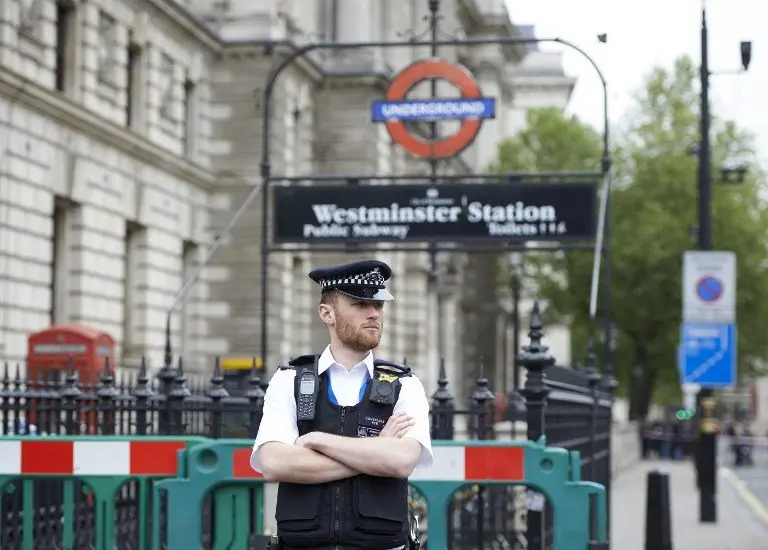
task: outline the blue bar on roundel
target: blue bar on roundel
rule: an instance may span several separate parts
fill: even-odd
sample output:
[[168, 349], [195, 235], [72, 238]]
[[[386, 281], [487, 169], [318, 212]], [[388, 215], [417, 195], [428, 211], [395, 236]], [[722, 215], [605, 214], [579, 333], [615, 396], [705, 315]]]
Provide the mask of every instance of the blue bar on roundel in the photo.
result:
[[422, 99], [391, 101], [376, 101], [371, 105], [372, 122], [405, 121], [426, 121], [480, 119], [495, 119], [495, 98], [454, 98], [452, 99]]

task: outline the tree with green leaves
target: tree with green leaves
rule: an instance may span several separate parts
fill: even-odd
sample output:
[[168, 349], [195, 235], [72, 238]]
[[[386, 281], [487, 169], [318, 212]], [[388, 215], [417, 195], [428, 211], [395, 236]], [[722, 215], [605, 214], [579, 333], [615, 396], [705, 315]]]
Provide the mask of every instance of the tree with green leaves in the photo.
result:
[[[652, 400], [669, 403], [680, 398], [677, 359], [681, 318], [682, 254], [696, 247], [697, 193], [698, 93], [696, 87], [697, 70], [690, 58], [677, 59], [672, 72], [657, 67], [647, 77], [622, 128], [614, 131], [614, 166], [610, 216], [613, 318], [620, 335], [614, 360], [621, 393], [630, 397], [631, 416], [637, 418], [645, 417]], [[765, 178], [757, 163], [750, 136], [731, 122], [714, 119], [712, 140], [713, 192], [713, 238], [715, 250], [733, 250], [737, 256], [737, 318], [740, 374], [742, 379], [758, 370], [768, 356], [768, 342], [762, 328], [768, 316], [768, 264], [765, 259], [768, 242], [768, 211], [758, 192], [765, 187]], [[574, 116], [565, 116], [555, 108], [529, 111], [526, 128], [500, 145], [495, 171], [599, 171], [602, 141], [598, 132]], [[538, 295], [546, 304], [549, 318], [571, 324], [574, 357], [584, 357], [587, 337], [589, 292], [593, 257], [589, 252], [534, 253], [526, 271], [535, 282]], [[749, 168], [741, 184], [722, 182], [721, 172], [735, 159]]]

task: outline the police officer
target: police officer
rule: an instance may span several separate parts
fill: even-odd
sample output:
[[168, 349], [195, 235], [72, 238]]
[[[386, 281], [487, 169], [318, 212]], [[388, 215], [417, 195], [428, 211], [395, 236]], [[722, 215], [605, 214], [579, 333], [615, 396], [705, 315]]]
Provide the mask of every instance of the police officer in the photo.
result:
[[405, 366], [374, 358], [372, 351], [379, 346], [384, 325], [384, 303], [394, 299], [385, 286], [392, 270], [383, 262], [369, 260], [313, 270], [308, 276], [321, 286], [319, 317], [329, 330], [330, 344], [320, 355], [301, 356], [280, 367], [270, 382], [264, 402], [264, 412], [251, 457], [251, 466], [270, 480], [279, 482], [276, 512], [277, 532], [280, 548], [395, 550], [409, 545], [408, 478], [416, 467], [429, 467], [433, 460], [428, 418], [429, 406], [421, 381]]

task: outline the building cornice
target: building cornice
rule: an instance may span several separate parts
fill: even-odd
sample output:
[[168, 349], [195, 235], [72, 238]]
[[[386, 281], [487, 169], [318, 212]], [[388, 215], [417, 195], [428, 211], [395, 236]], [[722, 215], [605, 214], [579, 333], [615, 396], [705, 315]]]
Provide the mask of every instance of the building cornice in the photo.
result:
[[[476, 37], [492, 35], [507, 38], [517, 37], [517, 30], [515, 26], [506, 14], [487, 15], [482, 12], [475, 0], [461, 0], [458, 7], [458, 19], [464, 26], [467, 36]], [[520, 62], [528, 52], [523, 44], [505, 44], [499, 46], [508, 62]]]
[[487, 59], [474, 59], [467, 55], [460, 57], [460, 62], [465, 66], [476, 76], [480, 75], [485, 72], [493, 73], [500, 86], [501, 90], [504, 94], [514, 94], [514, 88], [506, 76], [504, 67]]
[[196, 16], [186, 7], [177, 1], [173, 0], [146, 0], [147, 3], [159, 11], [191, 36], [198, 40], [206, 47], [210, 49], [213, 53], [220, 51], [223, 43], [217, 33], [211, 29], [209, 25], [204, 21]]
[[108, 144], [125, 153], [155, 166], [163, 166], [169, 173], [206, 190], [213, 189], [214, 175], [205, 169], [162, 149], [158, 145], [103, 118], [76, 104], [64, 96], [50, 91], [28, 79], [23, 78], [0, 65], [0, 94], [33, 109], [44, 116]]
[[534, 76], [519, 76], [508, 78], [509, 85], [512, 89], [517, 91], [535, 89], [549, 90], [554, 89], [565, 91], [569, 99], [574, 91], [577, 80], [576, 78], [565, 76]]
[[[275, 57], [279, 56], [286, 57], [297, 51], [301, 46], [290, 40], [250, 40], [248, 41], [233, 41], [223, 43], [222, 51], [222, 55], [229, 56], [271, 56]], [[316, 81], [322, 79], [325, 73], [323, 67], [309, 54], [297, 57], [291, 66], [300, 68], [308, 77]]]
[[327, 88], [344, 87], [362, 87], [382, 90], [386, 90], [391, 80], [391, 75], [386, 72], [371, 72], [353, 73], [341, 71], [336, 72], [332, 71], [325, 71], [323, 78], [322, 86]]
[[528, 75], [517, 75], [509, 76], [507, 79], [509, 83], [515, 86], [561, 86], [572, 85], [576, 83], [576, 78], [564, 75], [560, 76], [543, 74], [539, 75], [530, 74]]

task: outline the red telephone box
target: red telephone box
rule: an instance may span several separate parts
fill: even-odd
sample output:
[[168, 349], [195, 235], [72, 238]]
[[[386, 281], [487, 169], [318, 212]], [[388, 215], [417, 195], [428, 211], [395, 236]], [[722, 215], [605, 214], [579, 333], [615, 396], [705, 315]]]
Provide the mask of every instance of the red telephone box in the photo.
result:
[[57, 381], [65, 376], [71, 359], [81, 382], [90, 383], [97, 382], [104, 368], [107, 357], [113, 370], [115, 365], [115, 341], [109, 334], [80, 324], [62, 324], [53, 326], [28, 336], [27, 370], [29, 378], [33, 383], [39, 380], [50, 381], [52, 376]]

